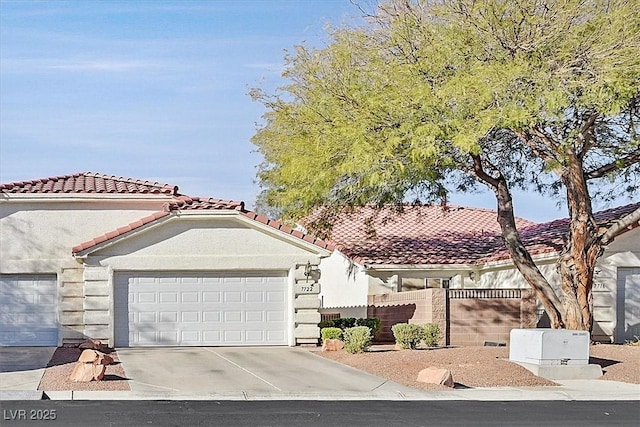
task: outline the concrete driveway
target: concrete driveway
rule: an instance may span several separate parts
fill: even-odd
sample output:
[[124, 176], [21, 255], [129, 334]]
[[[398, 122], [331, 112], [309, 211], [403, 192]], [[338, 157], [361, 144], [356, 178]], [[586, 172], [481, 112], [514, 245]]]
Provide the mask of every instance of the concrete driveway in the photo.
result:
[[133, 392], [155, 394], [217, 395], [234, 396], [238, 398], [309, 397], [350, 398], [384, 396], [402, 397], [416, 392], [416, 390], [323, 358], [305, 349], [284, 347], [172, 347], [168, 348], [125, 348], [117, 350]]
[[56, 347], [0, 347], [0, 390], [36, 390], [44, 373], [44, 369], [47, 365], [56, 349]]

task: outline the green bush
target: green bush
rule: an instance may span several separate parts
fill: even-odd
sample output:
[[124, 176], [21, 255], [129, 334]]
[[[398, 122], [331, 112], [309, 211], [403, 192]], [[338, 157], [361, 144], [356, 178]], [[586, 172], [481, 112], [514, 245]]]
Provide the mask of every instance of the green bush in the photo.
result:
[[438, 345], [443, 336], [443, 335], [438, 325], [433, 323], [428, 323], [423, 326], [423, 340], [425, 344], [429, 347], [434, 347]]
[[334, 322], [333, 320], [322, 320], [318, 325], [318, 326], [320, 329], [327, 328], [335, 327]]
[[343, 332], [340, 328], [332, 327], [321, 328], [321, 332], [322, 340], [324, 341], [330, 339], [341, 339], [343, 334]]
[[424, 329], [421, 325], [413, 324], [400, 323], [392, 326], [392, 330], [396, 344], [405, 349], [415, 349], [420, 342], [424, 340]]
[[371, 332], [373, 338], [377, 337], [377, 336], [381, 329], [382, 325], [380, 318], [361, 318], [356, 320], [356, 326], [366, 326], [370, 328]]
[[371, 329], [365, 326], [355, 326], [357, 327], [348, 328], [343, 332], [344, 342], [344, 349], [350, 353], [361, 353], [366, 351], [371, 344]]
[[355, 324], [356, 320], [355, 318], [341, 318], [337, 319], [333, 319], [333, 326], [339, 328], [343, 330], [356, 326]]

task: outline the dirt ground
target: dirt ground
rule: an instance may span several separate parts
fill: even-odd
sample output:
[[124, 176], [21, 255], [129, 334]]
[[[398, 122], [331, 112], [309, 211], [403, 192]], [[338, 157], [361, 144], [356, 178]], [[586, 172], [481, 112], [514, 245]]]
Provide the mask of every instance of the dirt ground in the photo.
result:
[[[429, 367], [437, 367], [451, 370], [456, 388], [475, 387], [506, 387], [555, 386], [554, 382], [538, 377], [520, 366], [507, 360], [509, 356], [508, 347], [468, 347], [408, 350], [396, 350], [394, 345], [372, 346], [369, 352], [361, 354], [350, 354], [343, 350], [336, 352], [317, 352], [322, 356], [396, 382], [419, 389], [443, 389], [447, 387], [416, 382], [419, 371]], [[590, 351], [591, 356], [590, 363], [600, 364], [604, 372], [602, 380], [619, 381], [640, 384], [640, 346], [601, 344], [591, 346]]]
[[130, 389], [124, 370], [118, 359], [117, 352], [112, 352], [108, 355], [114, 358], [114, 363], [106, 367], [105, 375], [103, 381], [79, 382], [73, 382], [68, 379], [82, 351], [74, 347], [60, 347], [55, 352], [41, 380], [38, 390], [49, 391], [115, 391], [119, 390], [126, 391]]

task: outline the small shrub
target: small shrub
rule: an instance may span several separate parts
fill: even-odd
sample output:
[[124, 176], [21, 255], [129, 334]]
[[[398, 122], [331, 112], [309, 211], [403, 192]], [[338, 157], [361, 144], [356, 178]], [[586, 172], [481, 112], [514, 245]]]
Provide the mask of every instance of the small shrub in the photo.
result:
[[373, 338], [377, 337], [377, 336], [381, 329], [382, 325], [380, 318], [361, 318], [356, 320], [356, 326], [366, 326], [370, 328], [371, 332]]
[[343, 334], [343, 332], [340, 328], [332, 327], [321, 328], [321, 332], [322, 340], [324, 341], [330, 339], [341, 339]]
[[333, 320], [322, 320], [318, 325], [318, 326], [320, 329], [327, 328], [335, 327], [334, 322]]
[[428, 323], [423, 326], [423, 340], [425, 344], [429, 347], [434, 347], [438, 345], [443, 336], [441, 331], [438, 325], [433, 323]]
[[340, 318], [338, 319], [334, 319], [333, 322], [333, 326], [336, 327], [340, 328], [344, 331], [348, 328], [354, 327], [356, 319], [354, 318]]
[[348, 328], [343, 332], [344, 342], [344, 349], [350, 353], [361, 353], [366, 351], [371, 344], [371, 329], [365, 326], [355, 326], [357, 327]]
[[415, 349], [420, 342], [424, 340], [424, 329], [421, 325], [413, 324], [400, 323], [392, 326], [392, 330], [396, 344], [405, 349]]

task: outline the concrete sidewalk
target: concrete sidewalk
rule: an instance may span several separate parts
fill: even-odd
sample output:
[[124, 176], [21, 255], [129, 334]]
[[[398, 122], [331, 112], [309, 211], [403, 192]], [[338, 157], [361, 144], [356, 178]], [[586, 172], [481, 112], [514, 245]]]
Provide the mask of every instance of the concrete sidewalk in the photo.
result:
[[389, 390], [373, 390], [369, 392], [344, 392], [331, 394], [308, 392], [286, 393], [252, 393], [248, 392], [222, 393], [147, 392], [133, 391], [125, 392], [55, 391], [45, 392], [45, 399], [58, 400], [242, 400], [250, 401], [271, 400], [319, 400], [323, 401], [350, 400], [430, 401], [434, 400], [481, 401], [640, 401], [640, 385], [601, 380], [568, 380], [556, 387], [494, 388], [477, 388], [437, 391], [425, 391], [413, 389], [409, 392]]

